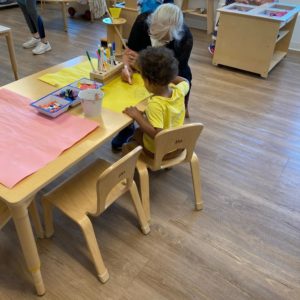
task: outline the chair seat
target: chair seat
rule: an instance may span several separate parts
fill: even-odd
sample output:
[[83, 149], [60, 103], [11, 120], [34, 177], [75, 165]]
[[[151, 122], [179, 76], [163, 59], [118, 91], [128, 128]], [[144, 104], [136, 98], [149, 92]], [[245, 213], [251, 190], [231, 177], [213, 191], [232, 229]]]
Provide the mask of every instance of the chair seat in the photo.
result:
[[0, 229], [8, 222], [11, 216], [10, 212], [6, 204], [2, 202], [0, 202]]
[[[45, 198], [52, 203], [61, 210], [67, 215], [74, 220], [76, 220], [81, 216], [85, 216], [87, 212], [92, 213], [96, 211], [97, 206], [96, 183], [99, 176], [104, 170], [110, 166], [110, 163], [104, 160], [99, 159], [94, 162], [86, 168], [74, 176], [74, 177], [63, 182], [53, 191], [49, 195], [45, 195]], [[73, 207], [72, 211], [69, 207]]]
[[157, 168], [155, 165], [155, 160], [143, 152], [141, 154], [138, 162], [144, 162], [147, 166], [147, 167], [153, 171], [156, 171], [162, 169], [168, 168], [179, 164], [184, 161], [185, 161], [186, 157], [186, 150], [184, 150], [184, 151], [174, 158], [163, 160], [161, 164]]

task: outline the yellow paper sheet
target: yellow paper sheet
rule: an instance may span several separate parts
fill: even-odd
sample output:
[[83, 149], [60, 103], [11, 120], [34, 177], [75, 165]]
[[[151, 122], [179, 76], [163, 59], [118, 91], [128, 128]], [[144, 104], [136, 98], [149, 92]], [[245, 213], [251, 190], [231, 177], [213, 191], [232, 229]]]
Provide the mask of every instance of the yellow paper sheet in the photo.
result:
[[[145, 99], [150, 95], [144, 86], [143, 80], [139, 74], [133, 74], [132, 86], [122, 81], [120, 77], [118, 77], [102, 87], [103, 93], [104, 91], [103, 107], [110, 109], [117, 112], [122, 112], [125, 108], [129, 106], [133, 106]], [[85, 61], [77, 65], [63, 69], [54, 73], [45, 74], [38, 79], [58, 88], [63, 87], [82, 78], [89, 78], [90, 69], [91, 69], [89, 62]], [[97, 59], [92, 59], [92, 60], [95, 67], [97, 63]]]
[[[56, 87], [60, 88], [65, 86], [81, 78], [89, 78], [90, 74], [91, 68], [89, 61], [85, 61], [74, 66], [62, 69], [61, 70], [54, 73], [49, 73], [39, 77], [39, 81], [40, 80]], [[96, 59], [92, 59], [93, 64], [96, 68], [97, 64], [97, 60]]]
[[139, 74], [135, 73], [133, 75], [132, 86], [122, 81], [120, 77], [118, 77], [101, 88], [104, 92], [103, 107], [110, 109], [117, 112], [123, 112], [124, 108], [130, 106], [134, 106], [140, 102], [145, 99], [150, 95], [144, 86], [143, 80]]

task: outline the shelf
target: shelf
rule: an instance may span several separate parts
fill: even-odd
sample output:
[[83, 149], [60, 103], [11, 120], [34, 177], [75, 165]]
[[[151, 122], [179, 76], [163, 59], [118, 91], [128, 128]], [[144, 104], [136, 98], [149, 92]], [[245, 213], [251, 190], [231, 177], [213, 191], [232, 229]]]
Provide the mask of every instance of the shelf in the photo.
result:
[[281, 30], [283, 31], [279, 31], [278, 35], [280, 36], [277, 37], [276, 44], [278, 42], [283, 38], [289, 33], [289, 30]]
[[16, 1], [14, 0], [1, 0], [0, 3], [0, 8], [3, 8], [11, 6], [16, 6], [18, 5]]
[[274, 68], [286, 55], [287, 53], [283, 51], [280, 51], [276, 50], [273, 55], [270, 65], [268, 72]]
[[199, 8], [197, 9], [187, 9], [183, 10], [183, 13], [199, 17], [207, 18], [207, 13], [201, 12], [201, 9]]

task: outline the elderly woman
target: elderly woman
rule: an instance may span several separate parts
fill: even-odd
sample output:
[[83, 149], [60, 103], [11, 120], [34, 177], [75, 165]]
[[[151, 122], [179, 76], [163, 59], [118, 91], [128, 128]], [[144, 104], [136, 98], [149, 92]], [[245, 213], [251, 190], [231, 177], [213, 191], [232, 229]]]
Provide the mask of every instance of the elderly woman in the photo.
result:
[[[123, 58], [125, 66], [122, 72], [122, 77], [125, 82], [131, 83], [133, 73], [136, 68], [136, 62], [139, 52], [149, 46], [157, 47], [164, 46], [172, 50], [179, 64], [179, 70], [178, 75], [187, 79], [191, 86], [192, 75], [191, 70], [188, 64], [193, 45], [193, 38], [189, 29], [184, 23], [183, 15], [180, 8], [173, 4], [161, 4], [152, 14], [148, 12], [140, 14], [137, 18], [131, 30], [128, 41], [128, 47], [125, 51]], [[116, 136], [112, 141], [112, 149], [117, 151], [121, 149], [123, 143], [126, 143], [135, 130], [131, 127], [127, 127]], [[185, 98], [186, 117], [189, 117], [188, 108], [189, 92]]]
[[[173, 51], [175, 56], [179, 63], [179, 75], [187, 79], [188, 79], [191, 84], [192, 76], [188, 62], [193, 45], [193, 37], [188, 27], [184, 24], [183, 15], [181, 9], [175, 5], [171, 4], [163, 4], [158, 7], [153, 14], [143, 13], [138, 16], [132, 28], [128, 41], [128, 47], [125, 51], [123, 58], [123, 60], [125, 67], [122, 73], [122, 78], [126, 81], [130, 83], [135, 64], [138, 54], [138, 52], [150, 46], [156, 47], [165, 46]], [[188, 96], [185, 102], [187, 109], [188, 103]]]

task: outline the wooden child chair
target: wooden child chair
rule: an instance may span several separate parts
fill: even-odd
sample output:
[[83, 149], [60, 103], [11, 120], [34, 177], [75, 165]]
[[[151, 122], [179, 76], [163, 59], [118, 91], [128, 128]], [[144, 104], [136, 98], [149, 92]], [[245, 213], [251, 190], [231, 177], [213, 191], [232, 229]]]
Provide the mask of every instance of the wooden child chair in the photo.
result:
[[104, 160], [98, 160], [82, 171], [70, 179], [62, 183], [53, 191], [43, 197], [43, 203], [45, 218], [46, 237], [52, 236], [54, 232], [53, 226], [52, 209], [54, 205], [79, 225], [84, 235], [88, 248], [99, 278], [104, 284], [109, 278], [109, 274], [103, 262], [92, 225], [89, 216], [97, 217], [108, 208], [111, 204], [128, 191], [130, 192], [137, 215], [141, 225], [141, 229], [144, 234], [148, 234], [150, 229], [146, 219], [136, 185], [133, 179], [136, 164], [138, 157], [142, 151], [142, 147], [138, 147], [112, 165]]
[[[154, 171], [169, 168], [182, 163], [190, 163], [190, 165], [192, 176], [195, 199], [195, 206], [196, 210], [201, 210], [203, 205], [201, 193], [200, 170], [198, 156], [193, 152], [198, 138], [203, 128], [202, 123], [194, 123], [192, 124], [187, 124], [179, 127], [163, 130], [156, 135], [154, 140], [155, 146], [155, 151], [154, 158], [149, 157], [146, 153], [142, 153], [137, 163], [137, 169], [139, 176], [142, 202], [147, 219], [150, 220], [149, 180], [148, 168]], [[168, 159], [163, 159], [167, 154], [177, 150], [183, 150], [179, 155], [174, 158]]]

